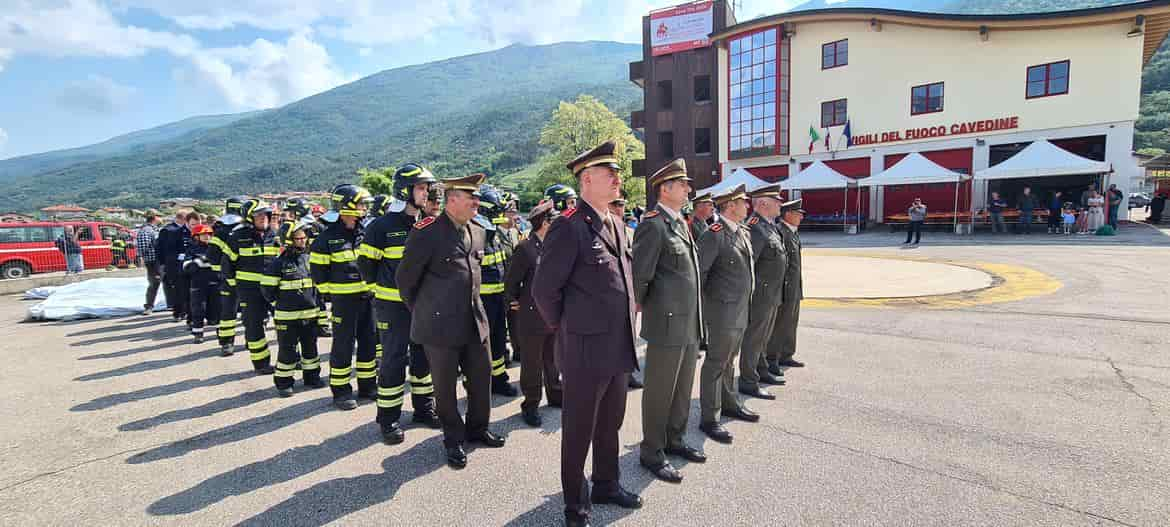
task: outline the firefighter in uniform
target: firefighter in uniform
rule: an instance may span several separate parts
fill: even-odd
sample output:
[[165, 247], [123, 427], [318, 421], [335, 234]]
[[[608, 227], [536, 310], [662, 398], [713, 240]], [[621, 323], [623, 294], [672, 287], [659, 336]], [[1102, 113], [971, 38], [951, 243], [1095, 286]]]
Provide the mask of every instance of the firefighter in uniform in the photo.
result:
[[274, 375], [274, 382], [279, 396], [286, 397], [293, 395], [294, 373], [299, 361], [305, 388], [319, 388], [325, 386], [320, 377], [320, 362], [317, 346], [317, 334], [318, 295], [310, 272], [308, 247], [309, 233], [313, 225], [311, 221], [299, 221], [282, 227], [284, 231], [282, 237], [283, 251], [267, 268], [262, 279], [262, 291], [267, 301], [275, 304], [274, 316], [277, 333], [278, 352]]
[[186, 258], [183, 264], [183, 272], [188, 276], [191, 329], [195, 344], [203, 343], [205, 329], [217, 325], [220, 319], [219, 310], [220, 305], [219, 290], [220, 273], [213, 269], [208, 257], [213, 231], [209, 225], [199, 224], [192, 229], [192, 243], [188, 249]]
[[375, 220], [385, 214], [392, 202], [391, 196], [380, 194], [373, 196], [367, 214], [365, 224], [367, 226]]
[[[287, 232], [300, 223], [309, 223], [305, 226], [310, 245], [323, 229], [311, 212], [312, 205], [306, 200], [295, 196], [286, 202], [284, 211], [285, 219], [278, 231], [278, 241], [282, 247], [289, 247], [285, 238]], [[323, 337], [331, 336], [329, 311], [326, 307], [323, 295], [317, 295], [318, 317], [318, 336]]]
[[571, 187], [560, 184], [554, 184], [546, 189], [544, 193], [545, 198], [552, 201], [555, 209], [559, 212], [563, 212], [569, 209], [573, 209], [577, 207], [577, 194]]
[[127, 256], [127, 241], [121, 234], [117, 234], [111, 242], [111, 250], [112, 256], [111, 263], [107, 266], [107, 270], [113, 270], [118, 268], [121, 263], [125, 263], [128, 268], [133, 268]]
[[[393, 179], [393, 201], [386, 212], [368, 226], [359, 249], [359, 267], [364, 279], [373, 288], [375, 317], [379, 341], [385, 354], [380, 363], [378, 373], [377, 421], [386, 444], [398, 444], [404, 440], [404, 433], [399, 423], [408, 382], [414, 411], [411, 421], [425, 424], [433, 428], [442, 428], [434, 408], [434, 387], [427, 358], [421, 346], [410, 341], [411, 312], [403, 302], [395, 281], [396, 270], [403, 257], [405, 243], [413, 225], [419, 221], [432, 187], [437, 186], [437, 180], [429, 170], [412, 163], [399, 168]], [[406, 376], [408, 363], [410, 376]]]
[[504, 299], [504, 277], [506, 269], [507, 256], [499, 227], [504, 219], [503, 205], [496, 190], [486, 185], [480, 188], [479, 213], [474, 220], [486, 231], [484, 256], [481, 262], [482, 270], [482, 284], [480, 292], [490, 327], [490, 345], [492, 373], [492, 393], [514, 398], [518, 394], [518, 390], [510, 384], [507, 370], [507, 305]]
[[269, 227], [273, 209], [259, 200], [250, 199], [242, 204], [241, 211], [244, 222], [233, 229], [228, 238], [226, 258], [221, 260], [223, 276], [235, 279], [237, 293], [242, 310], [246, 345], [256, 373], [265, 375], [273, 373], [265, 330], [265, 324], [269, 311], [269, 306], [260, 289], [261, 279], [267, 266], [279, 253], [275, 233]]
[[248, 198], [240, 195], [226, 199], [224, 214], [218, 219], [213, 227], [213, 235], [209, 243], [207, 257], [213, 271], [221, 274], [219, 289], [219, 319], [217, 327], [217, 334], [222, 356], [229, 356], [233, 354], [236, 331], [239, 324], [238, 316], [239, 306], [236, 291], [236, 282], [234, 277], [222, 275], [222, 262], [233, 254], [227, 244], [231, 232], [241, 221], [241, 207]]
[[329, 295], [332, 307], [333, 323], [333, 337], [330, 358], [330, 384], [333, 394], [334, 405], [341, 410], [352, 410], [357, 407], [349, 377], [356, 371], [358, 390], [357, 398], [376, 400], [376, 377], [375, 334], [370, 290], [360, 273], [357, 263], [357, 250], [360, 245], [362, 234], [361, 221], [369, 206], [370, 194], [363, 188], [349, 183], [335, 187], [331, 193], [332, 208], [338, 217], [312, 244], [310, 259], [312, 277], [320, 293]]

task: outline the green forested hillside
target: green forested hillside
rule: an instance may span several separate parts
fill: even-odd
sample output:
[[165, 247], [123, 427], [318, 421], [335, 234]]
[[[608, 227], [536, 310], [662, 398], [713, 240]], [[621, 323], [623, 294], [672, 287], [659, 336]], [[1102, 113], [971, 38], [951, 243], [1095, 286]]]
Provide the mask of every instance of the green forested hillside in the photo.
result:
[[166, 196], [212, 197], [242, 192], [324, 189], [340, 181], [353, 181], [356, 168], [395, 165], [410, 160], [428, 163], [440, 177], [482, 170], [495, 178], [530, 166], [541, 153], [537, 141], [540, 129], [560, 100], [572, 100], [580, 94], [593, 94], [622, 116], [641, 105], [641, 91], [628, 80], [628, 63], [641, 57], [641, 46], [606, 42], [586, 42], [535, 46], [513, 46], [496, 51], [385, 71], [306, 99], [199, 134], [129, 154], [73, 166], [12, 181], [0, 200], [0, 209], [27, 208], [48, 202], [107, 203], [147, 206]]

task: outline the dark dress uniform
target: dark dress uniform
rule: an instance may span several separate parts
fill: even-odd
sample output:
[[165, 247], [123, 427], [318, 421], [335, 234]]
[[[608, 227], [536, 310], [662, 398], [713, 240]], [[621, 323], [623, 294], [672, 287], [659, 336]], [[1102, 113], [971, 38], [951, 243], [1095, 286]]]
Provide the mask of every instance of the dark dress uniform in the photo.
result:
[[[436, 217], [428, 217], [415, 224], [407, 239], [404, 255], [395, 273], [396, 283], [404, 303], [412, 310], [410, 338], [423, 346], [430, 366], [435, 390], [436, 410], [443, 425], [444, 443], [448, 449], [456, 447], [487, 432], [491, 406], [491, 361], [488, 349], [489, 326], [480, 295], [481, 277], [481, 262], [484, 252], [484, 230], [473, 222], [460, 226], [445, 212]], [[459, 412], [455, 386], [461, 372], [464, 376], [467, 393], [467, 414], [466, 425]]]
[[221, 262], [224, 276], [235, 278], [238, 298], [242, 309], [246, 343], [250, 358], [258, 373], [271, 374], [270, 353], [265, 331], [265, 321], [269, 313], [269, 306], [260, 289], [263, 273], [279, 252], [273, 230], [257, 231], [249, 222], [235, 227], [229, 237], [227, 259]]
[[320, 293], [329, 295], [332, 304], [333, 334], [330, 356], [330, 386], [335, 400], [351, 399], [354, 391], [349, 379], [356, 369], [358, 397], [375, 400], [377, 367], [375, 353], [375, 330], [369, 287], [361, 276], [357, 263], [357, 250], [360, 245], [362, 230], [358, 223], [351, 230], [341, 219], [331, 225], [312, 242], [310, 257], [310, 266], [313, 280]]
[[562, 405], [562, 389], [554, 355], [555, 332], [545, 321], [538, 310], [532, 295], [532, 286], [544, 242], [535, 234], [520, 243], [516, 249], [504, 279], [506, 304], [517, 301], [519, 307], [514, 313], [514, 346], [521, 359], [520, 385], [524, 398], [522, 409], [530, 410], [538, 407], [542, 396], [541, 391], [543, 386], [550, 405], [557, 406]]
[[[667, 465], [666, 454], [693, 450], [683, 443], [689, 412], [698, 352], [705, 333], [700, 295], [701, 286], [697, 250], [686, 223], [659, 204], [655, 210], [646, 213], [636, 230], [633, 245], [635, 300], [643, 307], [641, 335], [647, 342], [643, 402], [643, 426], [644, 438], [641, 444], [641, 462], [653, 472]], [[650, 177], [652, 188], [670, 180], [686, 177], [685, 165], [680, 158]]]
[[182, 264], [185, 257], [184, 251], [189, 242], [189, 231], [186, 226], [171, 222], [160, 231], [156, 244], [158, 258], [163, 270], [163, 289], [167, 304], [172, 309], [172, 317], [176, 320], [184, 319], [187, 314], [188, 292], [184, 286], [184, 279], [182, 271]]
[[[532, 296], [542, 317], [556, 332], [556, 362], [561, 371], [563, 387], [561, 474], [567, 518], [586, 519], [591, 507], [591, 492], [584, 473], [584, 463], [592, 446], [592, 499], [622, 493], [618, 457], [620, 448], [618, 433], [625, 416], [629, 374], [637, 369], [631, 256], [620, 218], [612, 218], [605, 209], [600, 212], [582, 200], [576, 209], [570, 209], [552, 223], [546, 237], [532, 285]], [[608, 142], [574, 159], [569, 165], [574, 175], [594, 165], [618, 168], [614, 142]]]
[[207, 257], [213, 271], [221, 274], [221, 279], [219, 289], [219, 307], [218, 312], [220, 316], [217, 322], [217, 334], [219, 345], [230, 352], [234, 346], [237, 328], [241, 323], [238, 317], [239, 306], [236, 289], [237, 283], [234, 276], [222, 276], [222, 267], [224, 259], [232, 258], [234, 254], [228, 245], [228, 239], [236, 224], [229, 225], [217, 221], [213, 227], [213, 235], [209, 243]]
[[[801, 263], [801, 244], [799, 232], [778, 220], [776, 227], [784, 241], [788, 259], [783, 288], [783, 303], [777, 313], [775, 327], [768, 344], [767, 359], [770, 365], [789, 366], [796, 351], [796, 340], [800, 309], [803, 293]], [[784, 204], [785, 210], [799, 209], [801, 200], [796, 200]]]
[[[739, 353], [749, 316], [749, 308], [754, 282], [753, 259], [750, 236], [747, 226], [734, 224], [721, 216], [704, 234], [699, 242], [700, 265], [705, 321], [707, 325], [708, 349], [700, 374], [701, 424], [715, 423], [720, 413], [740, 413], [741, 407], [735, 395], [735, 357]], [[747, 199], [741, 188], [737, 199]], [[719, 196], [721, 202], [726, 196]]]
[[508, 257], [502, 237], [502, 232], [486, 218], [479, 216], [472, 220], [483, 229], [485, 234], [484, 254], [481, 263], [481, 273], [482, 281], [480, 294], [488, 319], [490, 335], [489, 339], [491, 358], [492, 392], [515, 396], [514, 389], [509, 387], [509, 377], [506, 369], [507, 347], [507, 304], [504, 299], [504, 277]]
[[[778, 311], [784, 299], [784, 282], [788, 266], [787, 249], [774, 221], [754, 213], [747, 222], [750, 231], [755, 265], [755, 287], [751, 299], [748, 328], [745, 335], [740, 362], [740, 376], [738, 386], [741, 392], [774, 398], [759, 388], [761, 377], [768, 378], [771, 374], [766, 360], [768, 345], [774, 330]], [[779, 197], [779, 186], [770, 186], [755, 190], [751, 197]]]
[[[274, 317], [278, 342], [278, 352], [274, 374], [274, 384], [278, 390], [287, 390], [293, 387], [295, 370], [299, 361], [305, 386], [315, 388], [324, 386], [320, 378], [320, 360], [318, 355], [317, 336], [318, 295], [311, 275], [308, 251], [287, 245], [282, 254], [269, 265], [262, 280], [262, 291], [267, 301], [274, 304]], [[282, 395], [292, 394], [287, 391], [282, 391]]]
[[[373, 287], [376, 326], [384, 354], [378, 372], [377, 422], [384, 425], [397, 422], [401, 415], [408, 382], [414, 411], [413, 421], [424, 422], [434, 413], [434, 387], [429, 365], [422, 347], [410, 341], [411, 312], [404, 303], [395, 279], [397, 269], [403, 258], [406, 240], [418, 218], [403, 211], [386, 213], [369, 224], [359, 250], [359, 264], [363, 277]], [[406, 376], [408, 364], [410, 376]]]
[[210, 246], [193, 240], [187, 251], [187, 257], [184, 263], [183, 270], [186, 275], [189, 286], [189, 298], [191, 330], [197, 341], [202, 343], [205, 327], [213, 327], [219, 323], [219, 313], [220, 301], [218, 293], [219, 287], [219, 272], [213, 269], [207, 256]]

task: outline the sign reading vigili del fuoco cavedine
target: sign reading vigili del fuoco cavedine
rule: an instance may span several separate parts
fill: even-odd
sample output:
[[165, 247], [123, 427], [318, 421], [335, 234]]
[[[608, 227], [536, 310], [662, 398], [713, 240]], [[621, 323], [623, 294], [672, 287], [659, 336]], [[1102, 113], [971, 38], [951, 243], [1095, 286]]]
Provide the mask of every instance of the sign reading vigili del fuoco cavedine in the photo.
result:
[[855, 134], [852, 138], [852, 146], [859, 146], [904, 141], [928, 139], [970, 134], [983, 133], [1019, 128], [1019, 116], [961, 122], [945, 125], [897, 130], [877, 133]]

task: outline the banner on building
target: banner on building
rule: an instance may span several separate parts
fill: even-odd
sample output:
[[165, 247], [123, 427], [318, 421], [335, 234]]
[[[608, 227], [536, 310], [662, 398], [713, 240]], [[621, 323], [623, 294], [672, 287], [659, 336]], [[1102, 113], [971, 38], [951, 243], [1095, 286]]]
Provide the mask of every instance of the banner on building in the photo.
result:
[[650, 13], [650, 26], [652, 55], [656, 56], [705, 47], [710, 44], [708, 36], [713, 30], [713, 1], [694, 2]]

